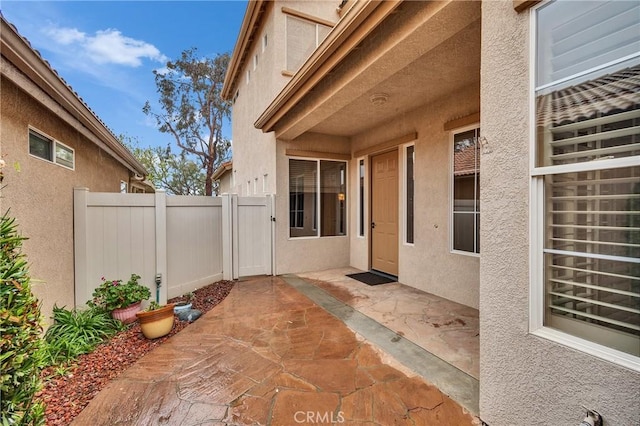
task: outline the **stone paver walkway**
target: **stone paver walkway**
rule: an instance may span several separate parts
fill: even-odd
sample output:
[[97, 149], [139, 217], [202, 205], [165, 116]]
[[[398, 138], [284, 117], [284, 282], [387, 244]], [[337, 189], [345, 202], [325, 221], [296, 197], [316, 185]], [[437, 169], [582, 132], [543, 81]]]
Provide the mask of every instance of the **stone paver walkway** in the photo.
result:
[[280, 278], [267, 277], [237, 283], [227, 298], [207, 314], [143, 358], [101, 392], [75, 420], [74, 425], [232, 425], [253, 424], [278, 426], [308, 424], [383, 425], [473, 425], [479, 422], [455, 402], [417, 376], [412, 377], [382, 361], [378, 351], [346, 327], [344, 323], [283, 282]]

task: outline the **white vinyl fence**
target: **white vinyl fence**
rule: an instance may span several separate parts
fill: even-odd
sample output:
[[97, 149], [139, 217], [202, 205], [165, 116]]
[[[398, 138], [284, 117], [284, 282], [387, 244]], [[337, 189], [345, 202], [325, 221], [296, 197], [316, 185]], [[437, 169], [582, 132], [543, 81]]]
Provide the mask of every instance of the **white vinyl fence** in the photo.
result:
[[87, 188], [75, 188], [74, 193], [75, 291], [76, 305], [84, 305], [103, 278], [127, 280], [133, 272], [141, 276], [140, 282], [151, 288], [152, 300], [156, 299], [156, 281], [160, 281], [158, 296], [162, 304], [168, 299], [191, 291], [221, 279], [235, 279], [242, 276], [272, 274], [273, 254], [273, 197], [241, 197], [225, 194], [219, 197], [168, 196], [162, 191], [150, 194], [91, 193]]

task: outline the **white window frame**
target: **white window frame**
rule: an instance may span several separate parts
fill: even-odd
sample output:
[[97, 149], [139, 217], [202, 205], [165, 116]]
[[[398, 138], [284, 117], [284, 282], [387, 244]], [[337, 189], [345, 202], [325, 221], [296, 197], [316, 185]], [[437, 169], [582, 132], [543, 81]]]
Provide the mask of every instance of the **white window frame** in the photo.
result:
[[[316, 235], [308, 236], [292, 236], [288, 233], [288, 240], [320, 239], [333, 238], [349, 238], [349, 209], [350, 197], [348, 195], [348, 188], [349, 180], [348, 176], [349, 170], [349, 162], [345, 160], [326, 158], [287, 156], [287, 167], [289, 167], [289, 160], [300, 160], [312, 162], [316, 162], [316, 195], [313, 200], [316, 212], [316, 220], [312, 225], [312, 229], [316, 231]], [[338, 162], [345, 164], [345, 177], [346, 181], [345, 188], [346, 192], [345, 197], [347, 198], [345, 206], [345, 235], [322, 236], [321, 221], [321, 204], [320, 200], [321, 180], [321, 172], [320, 165], [321, 161]], [[287, 212], [291, 213], [290, 197], [288, 196]], [[289, 186], [290, 184], [290, 173], [288, 169], [287, 174], [287, 180]], [[292, 229], [290, 221], [287, 228]], [[288, 191], [287, 195], [291, 194]]]
[[120, 193], [128, 193], [128, 184], [126, 181], [122, 180], [120, 182]]
[[[75, 171], [75, 160], [76, 158], [74, 149], [32, 126], [28, 126], [27, 139], [27, 151], [30, 157], [52, 164], [65, 168], [65, 169]], [[37, 155], [31, 154], [30, 145], [30, 133], [35, 133], [41, 138], [47, 140], [51, 143], [52, 154], [52, 158], [51, 160], [43, 158]], [[70, 151], [72, 155], [72, 166], [70, 167], [65, 164], [58, 162], [56, 151], [57, 146], [59, 146]]]
[[[480, 128], [480, 123], [478, 122], [473, 124], [451, 130], [449, 137], [449, 150], [448, 152], [450, 165], [449, 176], [449, 201], [448, 205], [449, 211], [449, 249], [450, 253], [479, 258], [480, 257], [480, 253], [471, 252], [454, 249], [454, 192], [455, 178], [454, 174], [455, 170], [454, 159], [454, 147], [455, 135]], [[477, 173], [480, 174], [480, 168]]]
[[[529, 19], [529, 70], [529, 118], [530, 172], [531, 178], [529, 203], [530, 207], [529, 228], [530, 250], [529, 333], [534, 335], [574, 349], [636, 371], [640, 371], [640, 358], [632, 355], [573, 335], [544, 325], [545, 311], [544, 236], [545, 201], [544, 196], [544, 176], [555, 173], [563, 172], [585, 171], [638, 166], [638, 157], [625, 157], [617, 159], [608, 159], [586, 163], [576, 163], [564, 166], [543, 166], [537, 167], [535, 154], [537, 150], [535, 125], [536, 121], [536, 79], [535, 67], [537, 62], [536, 49], [536, 10], [550, 2], [546, 1], [531, 8]], [[575, 77], [597, 71], [592, 69], [561, 80], [567, 81]], [[599, 68], [604, 68], [613, 64], [606, 64]]]
[[[415, 166], [415, 142], [416, 141], [401, 145], [402, 169], [402, 198], [401, 203], [402, 231], [402, 241], [403, 245], [411, 247], [415, 246], [415, 224], [416, 214], [415, 197], [416, 193], [415, 186], [416, 181], [415, 176], [416, 167]], [[414, 242], [408, 242], [407, 239], [408, 235], [407, 208], [408, 197], [407, 196], [408, 185], [407, 176], [407, 159], [408, 161], [407, 151], [409, 147], [413, 147], [414, 149], [413, 157], [414, 191], [413, 219], [414, 231], [413, 236]]]
[[[366, 239], [367, 233], [367, 209], [366, 209], [368, 197], [367, 196], [367, 190], [368, 174], [367, 161], [368, 157], [361, 157], [356, 160], [356, 185], [357, 189], [356, 212], [356, 238], [362, 239]], [[361, 161], [362, 162], [363, 176], [360, 176]], [[363, 186], [361, 189], [360, 182], [361, 177], [363, 180]], [[360, 229], [362, 229], [362, 234], [360, 233]], [[359, 203], [362, 198], [363, 202]]]

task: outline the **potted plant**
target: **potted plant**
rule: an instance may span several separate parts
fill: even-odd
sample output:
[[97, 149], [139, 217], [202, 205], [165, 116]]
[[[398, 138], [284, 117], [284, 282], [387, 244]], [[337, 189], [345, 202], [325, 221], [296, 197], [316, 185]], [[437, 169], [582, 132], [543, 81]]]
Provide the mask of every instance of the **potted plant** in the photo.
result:
[[182, 296], [175, 302], [174, 311], [175, 314], [180, 314], [178, 313], [183, 312], [192, 308], [192, 301], [194, 297], [193, 291]]
[[153, 339], [165, 336], [172, 330], [174, 322], [174, 304], [160, 305], [154, 301], [150, 305], [145, 311], [140, 311], [136, 313], [138, 319], [140, 324], [141, 330], [144, 336], [149, 339]]
[[128, 282], [124, 283], [120, 280], [106, 280], [102, 276], [102, 283], [93, 293], [93, 298], [87, 305], [100, 307], [111, 313], [112, 317], [125, 323], [130, 323], [136, 320], [136, 312], [140, 311], [141, 302], [149, 298], [151, 295], [149, 288], [139, 283], [140, 275], [132, 274]]

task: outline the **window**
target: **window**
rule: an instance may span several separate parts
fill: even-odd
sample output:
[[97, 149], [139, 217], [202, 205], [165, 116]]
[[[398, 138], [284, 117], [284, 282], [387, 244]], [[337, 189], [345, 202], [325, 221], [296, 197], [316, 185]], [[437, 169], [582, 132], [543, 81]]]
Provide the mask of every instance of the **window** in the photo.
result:
[[258, 54], [255, 54], [253, 60], [253, 68], [255, 71], [258, 65]]
[[473, 253], [480, 253], [479, 235], [480, 217], [479, 193], [480, 189], [479, 182], [480, 160], [479, 128], [460, 132], [453, 135], [453, 194], [452, 247], [454, 251]]
[[313, 52], [316, 48], [331, 30], [330, 26], [325, 25], [289, 15], [286, 15], [286, 70], [295, 72]]
[[254, 195], [256, 195], [258, 191], [258, 179], [257, 176], [254, 180], [253, 191]]
[[535, 156], [532, 177], [532, 217], [535, 250], [532, 274], [534, 293], [531, 328], [540, 330], [542, 326], [564, 332], [563, 341], [584, 345], [600, 353], [604, 350], [609, 358], [639, 366], [640, 346], [640, 39], [640, 2], [552, 2], [536, 8], [534, 13], [536, 74], [535, 79]]
[[268, 191], [268, 174], [264, 174], [263, 177], [263, 193], [265, 193], [265, 195]]
[[[120, 184], [120, 193], [127, 193], [128, 191], [128, 186], [127, 182], [123, 181], [121, 181]], [[135, 187], [134, 188], [135, 190]]]
[[246, 83], [249, 84], [250, 80], [250, 70], [247, 70], [246, 73]]
[[290, 189], [289, 193], [290, 237], [333, 236], [346, 235], [346, 162], [339, 161], [289, 159], [289, 175]]
[[358, 219], [359, 223], [358, 234], [361, 238], [365, 236], [365, 184], [365, 164], [364, 159], [359, 159], [359, 188]]
[[46, 160], [52, 162], [54, 161], [53, 154], [53, 149], [54, 143], [52, 139], [49, 139], [37, 133], [30, 131], [29, 134], [29, 150], [30, 154]]
[[74, 169], [74, 150], [53, 139], [46, 136], [34, 130], [30, 129], [29, 132], [29, 153], [32, 155], [53, 163], [58, 164], [67, 168]]
[[[291, 178], [290, 201], [290, 224], [291, 228], [304, 229], [304, 207], [305, 193], [304, 174], [298, 175]], [[314, 182], [312, 189], [315, 189], [315, 184]], [[312, 196], [316, 196], [312, 192]]]
[[410, 145], [405, 148], [405, 208], [406, 212], [405, 221], [405, 242], [409, 244], [414, 244], [414, 172], [415, 150], [415, 145]]
[[265, 33], [262, 39], [262, 52], [264, 52], [265, 51], [268, 44], [268, 37]]

